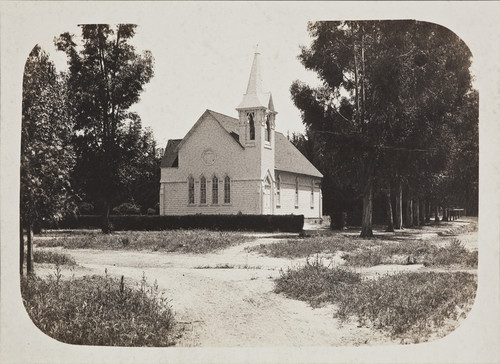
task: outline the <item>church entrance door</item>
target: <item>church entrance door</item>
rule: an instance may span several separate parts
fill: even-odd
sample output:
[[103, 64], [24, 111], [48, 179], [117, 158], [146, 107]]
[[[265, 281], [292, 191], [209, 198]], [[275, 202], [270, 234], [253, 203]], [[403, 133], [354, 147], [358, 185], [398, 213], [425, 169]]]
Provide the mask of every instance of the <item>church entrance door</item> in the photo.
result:
[[271, 181], [267, 177], [264, 184], [263, 193], [263, 214], [272, 214], [271, 207]]

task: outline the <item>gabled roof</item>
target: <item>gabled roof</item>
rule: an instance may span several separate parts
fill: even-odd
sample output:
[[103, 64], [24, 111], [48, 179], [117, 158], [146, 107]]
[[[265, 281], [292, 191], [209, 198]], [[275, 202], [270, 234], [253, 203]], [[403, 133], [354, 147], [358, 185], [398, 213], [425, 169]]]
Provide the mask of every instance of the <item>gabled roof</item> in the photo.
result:
[[183, 139], [170, 139], [167, 143], [164, 154], [161, 161], [161, 168], [165, 168], [176, 167], [178, 166], [178, 154], [176, 150], [178, 145], [182, 140]]
[[318, 177], [324, 177], [317, 169], [282, 133], [275, 132], [275, 169], [281, 171], [290, 172]]
[[178, 152], [183, 145], [189, 138], [203, 121], [205, 119], [206, 115], [210, 115], [224, 130], [228, 131], [235, 141], [243, 148], [243, 147], [239, 141], [237, 130], [238, 126], [231, 126], [231, 130], [228, 130], [227, 125], [224, 124], [228, 124], [227, 120], [228, 116], [214, 112], [208, 109], [207, 109], [198, 120], [178, 145], [177, 144], [176, 152]]
[[[289, 172], [317, 177], [324, 177], [301, 152], [280, 132], [275, 132], [275, 169], [280, 171]], [[206, 110], [204, 114], [208, 113], [232, 136], [239, 145], [238, 126], [239, 120], [235, 118], [210, 110]], [[178, 151], [182, 140], [176, 139], [174, 140], [169, 140], [162, 160], [161, 167], [176, 167], [175, 163], [177, 162]], [[185, 136], [184, 140], [188, 137], [193, 129], [195, 129], [196, 123], [189, 133]]]

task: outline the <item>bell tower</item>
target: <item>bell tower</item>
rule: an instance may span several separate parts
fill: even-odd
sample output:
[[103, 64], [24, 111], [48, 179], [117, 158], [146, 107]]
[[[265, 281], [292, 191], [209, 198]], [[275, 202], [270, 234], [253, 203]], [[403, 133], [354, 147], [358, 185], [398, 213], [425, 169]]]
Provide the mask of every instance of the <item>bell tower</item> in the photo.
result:
[[274, 108], [271, 92], [263, 92], [262, 87], [262, 80], [260, 62], [260, 53], [256, 49], [251, 69], [247, 88], [242, 100], [236, 109], [239, 114], [239, 141], [245, 148], [247, 153], [251, 154], [253, 158], [258, 159], [260, 166], [261, 177], [262, 179], [268, 170], [274, 175], [275, 131], [275, 118], [277, 113]]

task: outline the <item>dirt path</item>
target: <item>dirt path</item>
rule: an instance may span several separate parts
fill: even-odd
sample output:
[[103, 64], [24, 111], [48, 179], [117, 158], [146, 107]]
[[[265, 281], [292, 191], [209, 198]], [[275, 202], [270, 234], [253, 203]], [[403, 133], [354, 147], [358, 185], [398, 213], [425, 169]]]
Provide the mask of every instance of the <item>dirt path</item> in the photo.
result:
[[[244, 250], [249, 246], [276, 241], [277, 239], [255, 236], [255, 240], [217, 253], [200, 255], [137, 251], [104, 251], [84, 249], [63, 251], [76, 259], [78, 267], [71, 269], [63, 268], [62, 274], [67, 277], [107, 273], [114, 276], [124, 275], [128, 284], [139, 285], [144, 273], [150, 285], [156, 280], [159, 287], [171, 301], [177, 320], [183, 329], [183, 334], [176, 346], [325, 346], [379, 344], [391, 344], [390, 339], [369, 328], [359, 328], [354, 321], [341, 326], [333, 316], [334, 306], [313, 309], [305, 302], [288, 299], [273, 292], [273, 279], [278, 277], [281, 269], [304, 263], [304, 259], [291, 260], [265, 257]], [[37, 273], [42, 276], [53, 272], [53, 266], [37, 265]], [[415, 265], [397, 268], [416, 270], [423, 268]], [[232, 268], [216, 269], [217, 265], [228, 266]], [[385, 266], [386, 271], [396, 268]]]

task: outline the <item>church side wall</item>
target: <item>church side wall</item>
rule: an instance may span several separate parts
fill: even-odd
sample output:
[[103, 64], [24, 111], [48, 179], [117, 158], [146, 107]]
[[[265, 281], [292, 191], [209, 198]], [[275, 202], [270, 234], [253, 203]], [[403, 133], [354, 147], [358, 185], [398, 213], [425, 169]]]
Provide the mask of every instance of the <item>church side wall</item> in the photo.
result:
[[[286, 172], [276, 172], [276, 178], [281, 177], [280, 203], [279, 208], [277, 205], [277, 199], [275, 195], [275, 214], [280, 215], [292, 214], [303, 215], [307, 218], [320, 218], [322, 213], [321, 208], [322, 200], [320, 188], [318, 184], [321, 180], [318, 178]], [[298, 206], [295, 202], [295, 179], [298, 178], [299, 185], [298, 194]], [[311, 179], [315, 179], [313, 196], [314, 200], [311, 209]]]

